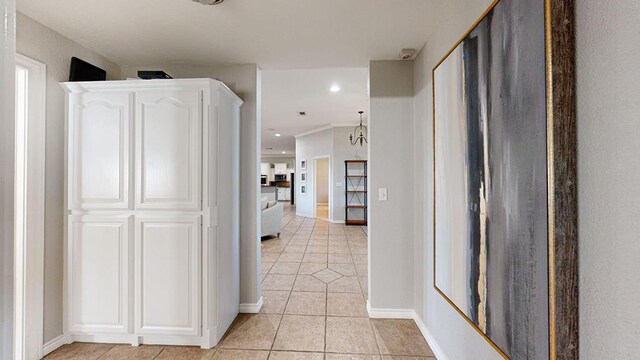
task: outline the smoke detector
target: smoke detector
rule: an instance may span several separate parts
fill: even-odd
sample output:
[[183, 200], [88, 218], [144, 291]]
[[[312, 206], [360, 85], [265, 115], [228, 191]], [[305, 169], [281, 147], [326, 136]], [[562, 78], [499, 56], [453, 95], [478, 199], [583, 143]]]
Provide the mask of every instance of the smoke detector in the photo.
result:
[[216, 5], [220, 4], [225, 1], [223, 0], [192, 0], [195, 2], [205, 5]]
[[415, 59], [417, 55], [417, 51], [414, 49], [411, 48], [407, 49], [403, 49], [401, 50], [399, 55], [401, 60], [413, 60]]

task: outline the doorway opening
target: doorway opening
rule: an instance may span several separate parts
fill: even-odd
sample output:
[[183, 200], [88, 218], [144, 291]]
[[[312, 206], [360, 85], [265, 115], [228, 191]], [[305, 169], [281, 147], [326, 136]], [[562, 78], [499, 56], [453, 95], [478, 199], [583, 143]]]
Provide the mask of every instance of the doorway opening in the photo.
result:
[[329, 176], [330, 178], [329, 169], [329, 157], [321, 158], [315, 159], [314, 168], [315, 169], [314, 176], [314, 194], [315, 216], [318, 219], [328, 221], [330, 218], [330, 190], [329, 183], [330, 185]]

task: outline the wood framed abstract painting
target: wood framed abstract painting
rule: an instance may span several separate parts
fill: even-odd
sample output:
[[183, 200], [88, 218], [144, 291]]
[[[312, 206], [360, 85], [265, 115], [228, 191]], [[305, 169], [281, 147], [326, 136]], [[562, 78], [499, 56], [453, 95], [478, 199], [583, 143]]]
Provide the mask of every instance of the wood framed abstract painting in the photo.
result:
[[573, 0], [497, 0], [433, 69], [434, 209], [434, 287], [493, 347], [504, 359], [578, 359], [578, 293], [574, 47]]

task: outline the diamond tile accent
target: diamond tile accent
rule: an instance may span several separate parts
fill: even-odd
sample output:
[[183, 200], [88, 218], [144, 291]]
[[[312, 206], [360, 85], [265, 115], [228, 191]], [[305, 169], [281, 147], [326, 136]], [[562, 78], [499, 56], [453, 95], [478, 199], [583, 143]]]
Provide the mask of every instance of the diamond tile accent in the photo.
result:
[[324, 269], [312, 275], [316, 278], [322, 281], [327, 284], [338, 279], [344, 276], [330, 269]]

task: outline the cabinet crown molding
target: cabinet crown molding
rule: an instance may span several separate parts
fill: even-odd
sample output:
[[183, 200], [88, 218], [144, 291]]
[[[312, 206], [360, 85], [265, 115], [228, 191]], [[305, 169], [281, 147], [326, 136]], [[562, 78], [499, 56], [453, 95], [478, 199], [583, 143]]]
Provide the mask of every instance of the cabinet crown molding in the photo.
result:
[[241, 105], [245, 102], [239, 97], [225, 84], [218, 80], [207, 78], [196, 78], [192, 79], [168, 79], [146, 80], [126, 80], [75, 82], [66, 82], [60, 83], [61, 87], [69, 94], [92, 92], [131, 92], [157, 90], [174, 90], [178, 91], [196, 88], [210, 87], [215, 88], [226, 93], [232, 97], [236, 105]]

